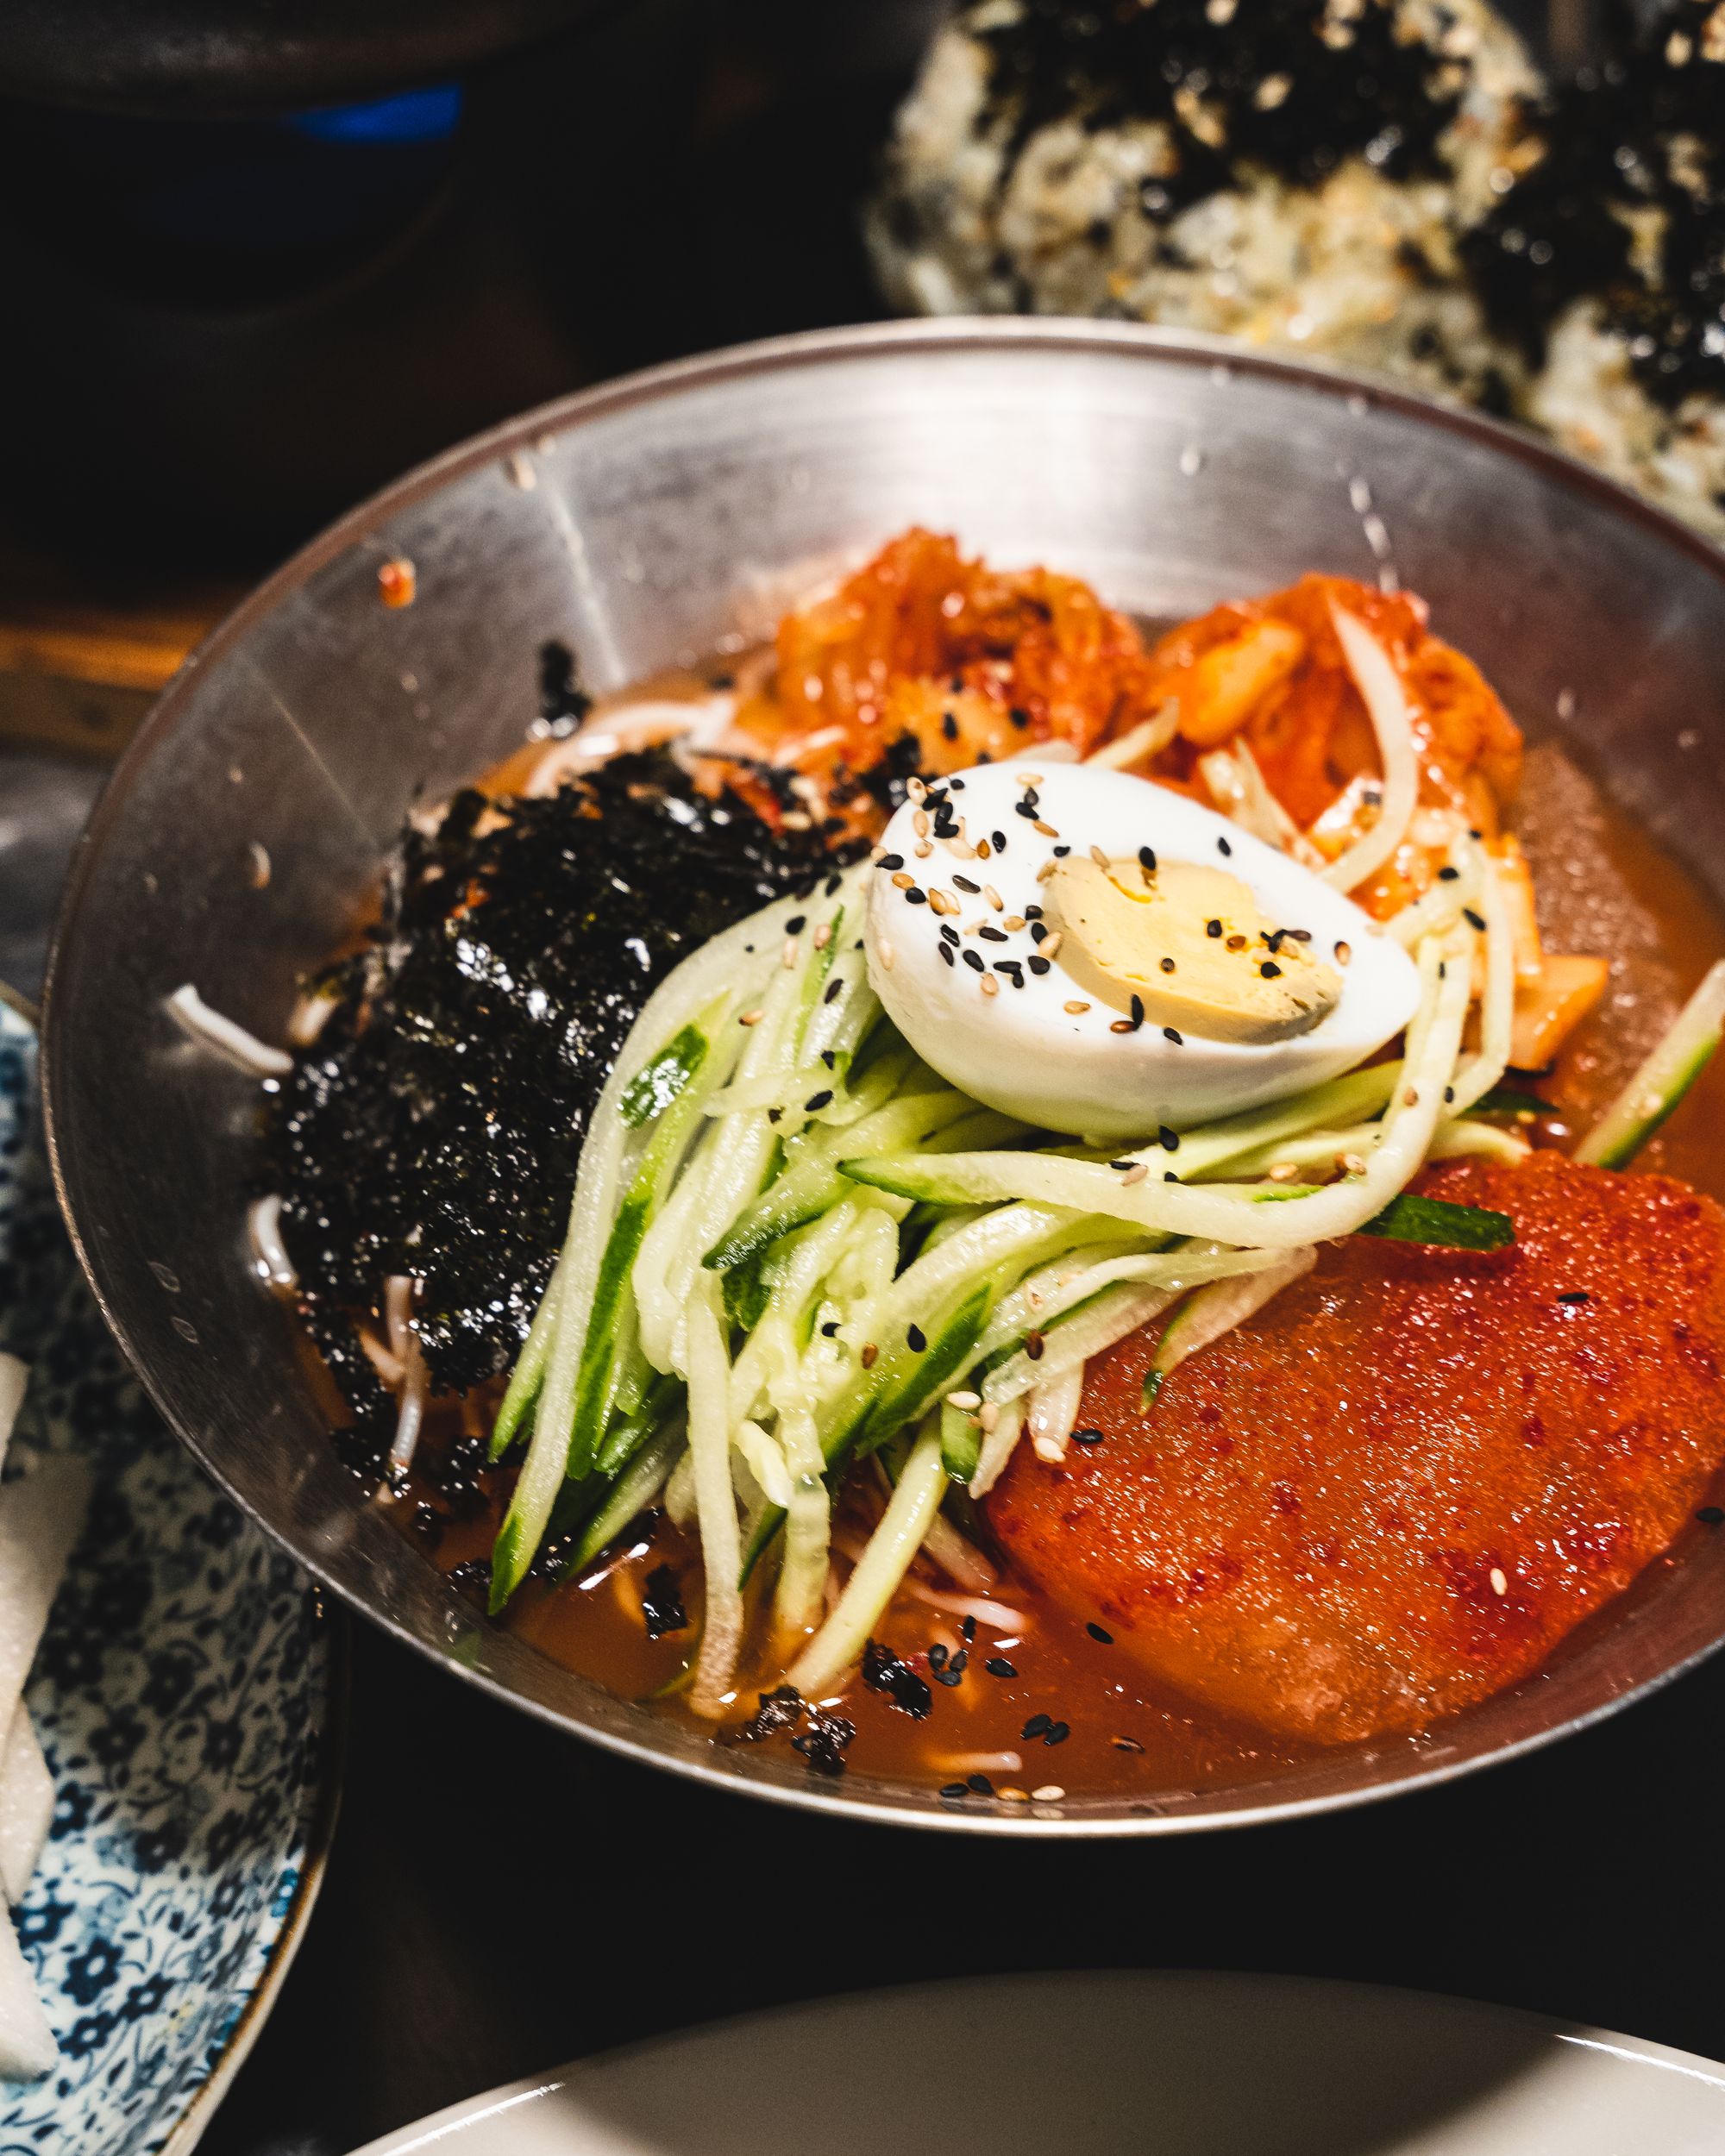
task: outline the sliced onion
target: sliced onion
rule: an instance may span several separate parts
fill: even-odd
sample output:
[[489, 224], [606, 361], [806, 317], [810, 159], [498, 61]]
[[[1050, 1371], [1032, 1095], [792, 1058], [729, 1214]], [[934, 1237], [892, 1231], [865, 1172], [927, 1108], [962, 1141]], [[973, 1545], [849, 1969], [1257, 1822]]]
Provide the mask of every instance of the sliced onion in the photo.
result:
[[292, 1056], [266, 1044], [240, 1025], [209, 1006], [193, 985], [186, 983], [164, 1000], [168, 1012], [188, 1036], [201, 1044], [215, 1048], [252, 1075], [261, 1076], [282, 1076], [292, 1071]]

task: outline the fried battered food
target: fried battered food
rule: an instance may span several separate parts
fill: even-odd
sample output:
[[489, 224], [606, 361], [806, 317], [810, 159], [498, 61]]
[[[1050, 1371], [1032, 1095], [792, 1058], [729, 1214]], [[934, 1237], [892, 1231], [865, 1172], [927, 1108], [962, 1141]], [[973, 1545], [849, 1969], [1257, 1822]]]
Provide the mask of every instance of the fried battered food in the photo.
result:
[[1358, 1238], [1326, 1250], [1315, 1271], [1251, 1321], [1176, 1369], [1146, 1413], [1140, 1400], [1156, 1335], [1138, 1334], [1091, 1363], [1078, 1424], [1102, 1432], [1053, 1468], [1022, 1447], [986, 1504], [990, 1525], [1015, 1565], [1063, 1607], [1105, 1626], [1119, 1647], [1189, 1695], [1278, 1731], [1333, 1743], [1417, 1729], [1525, 1676], [1584, 1617], [1623, 1589], [1684, 1527], [1725, 1451], [1725, 1212], [1674, 1180], [1594, 1170], [1546, 1152], [1516, 1168], [1459, 1162], [1428, 1175], [1421, 1187], [1452, 1200], [1504, 1209], [1516, 1221], [1516, 1244], [1490, 1257]]

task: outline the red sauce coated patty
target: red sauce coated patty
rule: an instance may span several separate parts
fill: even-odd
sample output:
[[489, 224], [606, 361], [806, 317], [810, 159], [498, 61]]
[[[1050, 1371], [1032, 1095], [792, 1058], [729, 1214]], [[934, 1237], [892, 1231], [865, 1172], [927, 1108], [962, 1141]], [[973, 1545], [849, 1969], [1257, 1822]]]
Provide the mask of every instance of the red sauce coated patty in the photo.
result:
[[1612, 1175], [1545, 1152], [1515, 1168], [1465, 1161], [1428, 1173], [1417, 1188], [1514, 1216], [1515, 1244], [1488, 1257], [1357, 1238], [1325, 1248], [1315, 1270], [1251, 1321], [1173, 1371], [1148, 1411], [1140, 1403], [1157, 1329], [1131, 1338], [1091, 1364], [1078, 1424], [1102, 1433], [1052, 1468], [1022, 1447], [985, 1505], [992, 1528], [1016, 1567], [1063, 1608], [1106, 1626], [1121, 1647], [1191, 1695], [1276, 1730], [1332, 1743], [1414, 1729], [1515, 1681], [1668, 1545], [1700, 1501], [1725, 1445], [1725, 1214], [1715, 1202], [1664, 1176]]

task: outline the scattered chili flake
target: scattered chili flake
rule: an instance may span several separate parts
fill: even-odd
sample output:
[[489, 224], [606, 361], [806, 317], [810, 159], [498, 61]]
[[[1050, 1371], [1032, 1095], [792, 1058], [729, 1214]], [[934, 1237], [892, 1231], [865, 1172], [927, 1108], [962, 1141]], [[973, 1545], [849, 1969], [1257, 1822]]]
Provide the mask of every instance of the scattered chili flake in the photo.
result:
[[759, 1695], [756, 1713], [736, 1730], [733, 1741], [745, 1743], [759, 1743], [794, 1727], [801, 1718], [805, 1708], [801, 1695], [794, 1687], [785, 1685]]
[[414, 563], [403, 556], [383, 562], [378, 569], [377, 579], [380, 597], [384, 605], [392, 610], [405, 608], [413, 604], [417, 595], [417, 574]]
[[856, 1733], [855, 1725], [845, 1717], [834, 1714], [811, 1710], [807, 1729], [792, 1739], [792, 1748], [803, 1756], [812, 1771], [834, 1777], [845, 1772], [845, 1763], [843, 1754]]

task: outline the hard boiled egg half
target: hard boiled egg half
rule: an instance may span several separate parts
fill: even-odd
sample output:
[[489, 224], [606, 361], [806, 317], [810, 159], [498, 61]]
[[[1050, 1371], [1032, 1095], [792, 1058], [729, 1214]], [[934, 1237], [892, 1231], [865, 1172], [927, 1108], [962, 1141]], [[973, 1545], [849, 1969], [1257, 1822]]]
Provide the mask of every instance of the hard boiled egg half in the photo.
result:
[[1404, 1028], [1417, 1003], [1417, 974], [1407, 954], [1348, 899], [1302, 864], [1176, 791], [1105, 768], [1036, 761], [1033, 756], [951, 774], [892, 817], [870, 883], [866, 933], [870, 980], [887, 1012], [923, 1060], [975, 1099], [1038, 1127], [1113, 1141], [1193, 1125], [1284, 1097], [1352, 1068]]

